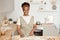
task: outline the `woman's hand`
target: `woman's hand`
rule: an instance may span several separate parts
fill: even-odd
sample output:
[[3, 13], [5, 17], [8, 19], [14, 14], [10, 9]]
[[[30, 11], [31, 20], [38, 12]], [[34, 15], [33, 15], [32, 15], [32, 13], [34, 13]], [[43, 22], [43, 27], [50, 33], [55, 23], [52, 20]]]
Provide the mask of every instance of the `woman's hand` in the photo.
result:
[[36, 23], [35, 25], [34, 23], [33, 28], [29, 34], [31, 36], [35, 35], [34, 34], [34, 32], [37, 27]]
[[30, 31], [29, 36], [33, 36], [35, 34], [31, 32]]
[[24, 37], [24, 35], [21, 31], [21, 25], [17, 25], [17, 31], [20, 36], [20, 37]]
[[18, 34], [21, 36], [19, 37], [24, 37], [24, 34], [22, 33]]

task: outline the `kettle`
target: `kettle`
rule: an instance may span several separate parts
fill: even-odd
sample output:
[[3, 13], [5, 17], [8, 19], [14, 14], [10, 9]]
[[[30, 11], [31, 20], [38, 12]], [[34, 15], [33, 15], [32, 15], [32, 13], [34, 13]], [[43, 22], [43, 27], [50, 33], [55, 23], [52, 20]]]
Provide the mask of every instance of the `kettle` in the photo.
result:
[[36, 23], [37, 27], [34, 32], [34, 35], [37, 36], [42, 36], [43, 34], [43, 29], [42, 31], [41, 27], [42, 29], [41, 24], [38, 20]]

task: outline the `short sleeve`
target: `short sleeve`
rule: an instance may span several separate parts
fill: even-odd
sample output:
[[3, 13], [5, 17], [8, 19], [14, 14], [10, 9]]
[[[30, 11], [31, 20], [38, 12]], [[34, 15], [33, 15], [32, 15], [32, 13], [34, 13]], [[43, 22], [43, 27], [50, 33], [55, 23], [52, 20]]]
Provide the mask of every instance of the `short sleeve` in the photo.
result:
[[20, 17], [17, 22], [17, 25], [20, 25]]

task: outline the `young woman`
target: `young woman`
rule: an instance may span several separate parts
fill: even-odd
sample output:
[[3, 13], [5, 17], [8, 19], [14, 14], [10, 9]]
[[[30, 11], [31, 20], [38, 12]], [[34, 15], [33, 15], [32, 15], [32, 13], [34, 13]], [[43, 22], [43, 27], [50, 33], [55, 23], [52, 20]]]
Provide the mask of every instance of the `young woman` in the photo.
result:
[[21, 7], [22, 7], [23, 12], [23, 16], [19, 16], [21, 17], [19, 18], [17, 23], [18, 27], [18, 34], [21, 36], [25, 36], [23, 37], [28, 36], [32, 36], [36, 27], [34, 20], [34, 16], [30, 16], [29, 14], [30, 4], [26, 2], [24, 2]]

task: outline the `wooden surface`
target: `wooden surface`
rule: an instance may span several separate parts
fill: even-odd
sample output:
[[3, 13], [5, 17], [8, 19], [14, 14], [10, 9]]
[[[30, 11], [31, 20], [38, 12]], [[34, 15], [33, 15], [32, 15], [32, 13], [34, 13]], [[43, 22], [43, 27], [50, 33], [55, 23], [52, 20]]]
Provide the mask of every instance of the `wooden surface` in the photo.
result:
[[6, 36], [8, 35], [4, 36], [2, 36], [1, 35], [0, 40], [12, 40], [11, 36]]
[[60, 40], [60, 37], [58, 36], [31, 36], [27, 37], [19, 38], [19, 36], [14, 36], [16, 37], [12, 40]]

